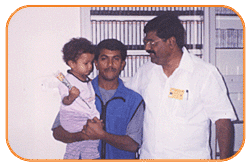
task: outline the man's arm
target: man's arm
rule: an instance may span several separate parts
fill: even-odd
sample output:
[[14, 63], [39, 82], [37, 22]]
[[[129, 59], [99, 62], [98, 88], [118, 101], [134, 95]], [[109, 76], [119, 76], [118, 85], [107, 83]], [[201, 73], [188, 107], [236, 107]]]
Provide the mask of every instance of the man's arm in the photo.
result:
[[88, 120], [87, 125], [83, 127], [87, 136], [88, 136], [93, 140], [100, 139], [113, 146], [119, 149], [126, 150], [124, 151], [136, 152], [139, 145], [139, 144], [135, 142], [132, 138], [126, 135], [116, 135], [108, 133], [107, 132], [103, 130], [103, 126], [101, 121], [95, 117], [93, 120]]
[[230, 119], [220, 119], [215, 122], [216, 126], [216, 134], [218, 141], [220, 153], [220, 159], [225, 159], [230, 157], [231, 155], [232, 157], [233, 145], [233, 126]]
[[106, 141], [104, 142], [108, 143], [113, 146], [119, 149], [132, 152], [136, 152], [139, 145], [139, 144], [135, 142], [132, 138], [127, 135], [116, 135], [108, 133], [104, 131], [103, 136], [102, 134], [102, 138], [101, 136], [100, 139]]
[[74, 133], [70, 133], [64, 129], [63, 128], [62, 126], [59, 126], [53, 129], [53, 136], [55, 139], [65, 143], [70, 143], [78, 141], [87, 140], [89, 140], [89, 137], [85, 134], [81, 132]]

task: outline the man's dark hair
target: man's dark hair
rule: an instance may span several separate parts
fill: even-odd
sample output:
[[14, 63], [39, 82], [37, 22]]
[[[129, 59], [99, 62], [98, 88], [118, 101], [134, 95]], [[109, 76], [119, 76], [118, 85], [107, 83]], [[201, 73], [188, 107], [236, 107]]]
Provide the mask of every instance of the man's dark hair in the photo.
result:
[[167, 40], [168, 39], [171, 37], [175, 37], [176, 39], [176, 43], [181, 50], [185, 43], [184, 40], [185, 35], [185, 31], [183, 26], [178, 18], [178, 16], [166, 14], [167, 15], [162, 15], [155, 18], [149, 21], [144, 28], [144, 33], [147, 33], [152, 31], [156, 31], [157, 35], [159, 38]]
[[94, 54], [95, 52], [95, 46], [92, 45], [91, 42], [84, 38], [72, 38], [69, 42], [65, 44], [62, 50], [63, 54], [63, 59], [66, 63], [68, 66], [68, 61], [71, 61], [75, 62], [77, 61], [81, 54], [85, 53], [89, 53]]
[[127, 49], [125, 45], [121, 42], [115, 39], [107, 39], [102, 41], [97, 45], [95, 55], [95, 60], [98, 60], [98, 58], [102, 49], [105, 49], [113, 51], [115, 50], [119, 50], [121, 54], [122, 59], [124, 62], [127, 56]]

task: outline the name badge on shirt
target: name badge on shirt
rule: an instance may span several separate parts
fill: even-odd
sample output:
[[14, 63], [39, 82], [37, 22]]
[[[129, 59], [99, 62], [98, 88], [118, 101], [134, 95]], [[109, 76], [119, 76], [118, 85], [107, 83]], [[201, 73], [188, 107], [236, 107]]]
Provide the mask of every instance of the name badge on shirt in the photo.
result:
[[184, 90], [174, 88], [170, 88], [169, 96], [167, 97], [181, 100], [183, 100], [184, 92]]

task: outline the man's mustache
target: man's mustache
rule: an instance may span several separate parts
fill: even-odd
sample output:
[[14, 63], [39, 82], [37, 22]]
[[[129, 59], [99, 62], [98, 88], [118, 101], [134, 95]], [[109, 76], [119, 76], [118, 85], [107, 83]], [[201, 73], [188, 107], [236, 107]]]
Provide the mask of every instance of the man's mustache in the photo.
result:
[[146, 52], [150, 53], [148, 54], [152, 53], [156, 54], [154, 50], [146, 50]]
[[107, 67], [109, 68], [104, 69], [105, 72], [112, 71], [112, 72], [116, 72], [118, 70], [112, 67]]

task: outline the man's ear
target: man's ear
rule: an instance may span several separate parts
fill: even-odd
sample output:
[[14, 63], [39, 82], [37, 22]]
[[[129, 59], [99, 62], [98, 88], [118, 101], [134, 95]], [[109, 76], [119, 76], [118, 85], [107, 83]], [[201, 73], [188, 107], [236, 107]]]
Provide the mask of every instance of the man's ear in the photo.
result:
[[125, 60], [123, 61], [122, 62], [122, 67], [121, 71], [124, 70], [126, 64]]
[[172, 36], [173, 37], [171, 37], [168, 39], [167, 40], [170, 47], [173, 48], [176, 46], [177, 46], [176, 39], [176, 38]]
[[97, 70], [99, 70], [99, 68], [98, 61], [96, 60], [94, 60], [94, 64], [95, 64]]

